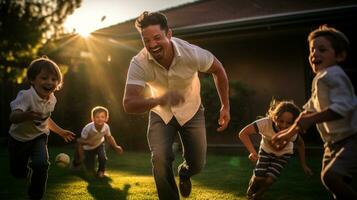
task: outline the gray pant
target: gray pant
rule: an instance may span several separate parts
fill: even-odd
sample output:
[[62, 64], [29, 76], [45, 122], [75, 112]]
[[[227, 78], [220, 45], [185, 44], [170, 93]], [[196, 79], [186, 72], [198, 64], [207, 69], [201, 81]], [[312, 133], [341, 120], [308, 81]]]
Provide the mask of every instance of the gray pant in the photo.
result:
[[184, 162], [179, 167], [179, 176], [190, 177], [200, 172], [205, 165], [207, 145], [204, 114], [204, 108], [201, 106], [193, 118], [182, 126], [180, 126], [174, 116], [167, 125], [155, 112], [150, 112], [149, 119], [149, 124], [147, 137], [150, 150], [154, 176], [158, 194], [160, 200], [167, 199], [179, 199], [179, 195], [174, 176], [172, 167], [172, 163], [174, 160], [174, 154], [172, 148], [177, 132], [179, 134], [183, 147], [183, 152]]

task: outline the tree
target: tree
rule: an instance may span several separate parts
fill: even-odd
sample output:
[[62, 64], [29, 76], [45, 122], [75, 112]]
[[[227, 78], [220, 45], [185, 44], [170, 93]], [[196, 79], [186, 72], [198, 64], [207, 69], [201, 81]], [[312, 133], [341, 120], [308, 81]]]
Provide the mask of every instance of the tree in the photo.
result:
[[24, 70], [32, 59], [38, 57], [38, 53], [45, 43], [58, 38], [63, 32], [63, 24], [67, 16], [73, 13], [74, 10], [80, 6], [82, 0], [0, 0], [0, 83], [6, 81], [15, 81], [21, 84], [23, 76], [25, 75]]
[[23, 80], [26, 75], [26, 68], [32, 60], [38, 56], [40, 50], [47, 43], [60, 37], [63, 32], [63, 24], [67, 16], [71, 14], [74, 10], [80, 6], [82, 0], [0, 0], [0, 97], [0, 130], [3, 135], [6, 134], [10, 125], [8, 118], [10, 111], [9, 103], [16, 95], [18, 90], [22, 85]]

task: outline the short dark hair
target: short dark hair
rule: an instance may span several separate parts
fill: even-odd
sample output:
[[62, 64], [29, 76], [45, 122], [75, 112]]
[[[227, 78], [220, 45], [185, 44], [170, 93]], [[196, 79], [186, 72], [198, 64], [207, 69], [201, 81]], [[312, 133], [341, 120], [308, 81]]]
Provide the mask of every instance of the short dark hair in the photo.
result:
[[136, 19], [135, 24], [136, 29], [141, 33], [143, 29], [151, 25], [160, 25], [161, 30], [165, 30], [166, 34], [167, 33], [169, 28], [168, 26], [167, 19], [165, 15], [159, 12], [151, 12], [145, 11]]
[[31, 81], [35, 80], [37, 75], [43, 70], [45, 70], [52, 74], [54, 74], [57, 78], [59, 82], [59, 83], [56, 89], [58, 89], [57, 90], [61, 88], [63, 81], [61, 72], [57, 64], [53, 61], [48, 58], [46, 57], [48, 56], [43, 56], [43, 57], [33, 60], [30, 64], [27, 70], [27, 78], [30, 82]]
[[109, 117], [109, 113], [108, 109], [102, 106], [97, 106], [92, 109], [91, 114], [92, 120], [96, 114], [104, 112], [106, 115], [108, 119]]
[[321, 36], [325, 37], [331, 44], [336, 54], [337, 55], [338, 55], [343, 52], [344, 52], [348, 53], [349, 49], [349, 41], [347, 37], [340, 31], [334, 28], [330, 27], [329, 27], [325, 24], [323, 25], [322, 25], [318, 28], [314, 30], [310, 33], [308, 37], [308, 41], [309, 43], [314, 39]]

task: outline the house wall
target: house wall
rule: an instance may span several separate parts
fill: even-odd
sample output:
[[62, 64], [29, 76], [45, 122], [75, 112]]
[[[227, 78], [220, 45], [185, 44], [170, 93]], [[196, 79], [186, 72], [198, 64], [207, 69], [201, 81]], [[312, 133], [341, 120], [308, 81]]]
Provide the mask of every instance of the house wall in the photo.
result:
[[260, 115], [264, 115], [272, 98], [281, 99], [292, 99], [301, 107], [306, 100], [305, 75], [306, 66], [308, 66], [307, 55], [308, 49], [306, 40], [301, 34], [293, 33], [289, 31], [268, 31], [246, 35], [224, 35], [197, 39], [193, 38], [187, 38], [191, 42], [209, 50], [221, 61], [225, 68], [228, 76], [230, 80], [237, 80], [241, 81], [254, 91], [254, 95], [252, 98], [252, 108], [251, 112], [252, 120]]

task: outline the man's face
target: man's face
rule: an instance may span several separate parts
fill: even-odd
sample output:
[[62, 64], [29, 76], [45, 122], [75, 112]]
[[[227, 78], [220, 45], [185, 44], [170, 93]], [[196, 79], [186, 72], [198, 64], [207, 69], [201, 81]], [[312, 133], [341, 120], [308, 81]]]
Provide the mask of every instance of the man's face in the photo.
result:
[[170, 29], [167, 34], [166, 32], [165, 34], [165, 30], [161, 30], [160, 25], [151, 25], [141, 30], [143, 31], [141, 33], [143, 43], [148, 52], [154, 57], [156, 61], [159, 61], [165, 58], [165, 55], [167, 55], [171, 48], [170, 40], [172, 35], [172, 33]]

